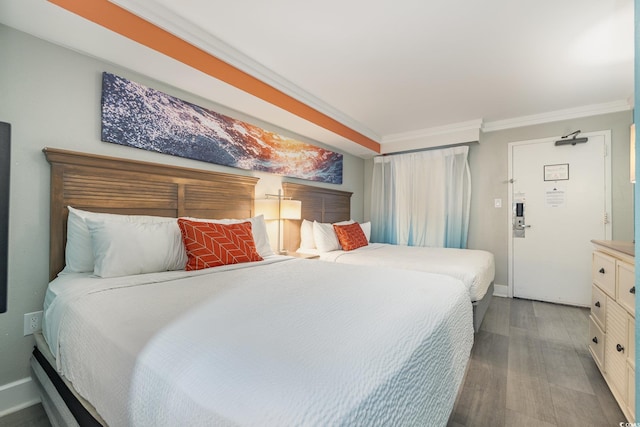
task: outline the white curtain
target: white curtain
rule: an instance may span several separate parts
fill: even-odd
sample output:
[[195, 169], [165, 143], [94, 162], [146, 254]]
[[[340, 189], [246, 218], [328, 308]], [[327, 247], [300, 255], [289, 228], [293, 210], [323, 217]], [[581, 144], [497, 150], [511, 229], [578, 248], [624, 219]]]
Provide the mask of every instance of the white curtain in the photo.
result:
[[371, 205], [372, 241], [377, 242], [416, 246], [466, 248], [468, 230], [471, 192], [471, 180], [468, 162], [468, 145], [452, 148], [378, 157], [374, 158]]

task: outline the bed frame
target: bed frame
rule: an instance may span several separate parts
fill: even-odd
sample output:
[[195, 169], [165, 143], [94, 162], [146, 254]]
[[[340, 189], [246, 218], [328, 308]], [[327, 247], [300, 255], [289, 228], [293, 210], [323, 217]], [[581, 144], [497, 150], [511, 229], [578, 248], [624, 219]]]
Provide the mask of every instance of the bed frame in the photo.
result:
[[[50, 199], [50, 261], [49, 276], [52, 281], [64, 267], [68, 206], [90, 211], [133, 215], [151, 215], [171, 217], [186, 216], [205, 218], [247, 218], [254, 215], [254, 202], [255, 186], [259, 178], [95, 155], [57, 149], [45, 148], [43, 152], [51, 166]], [[53, 425], [69, 426], [74, 425], [104, 425], [93, 408], [77, 394], [66, 380], [58, 375], [52, 366], [53, 358], [42, 336], [36, 336], [36, 346], [31, 361], [33, 377], [41, 393], [43, 405]]]
[[150, 215], [170, 217], [188, 216], [204, 218], [248, 218], [254, 215], [254, 192], [258, 178], [247, 176], [207, 171], [75, 152], [49, 148], [44, 148], [44, 153], [51, 166], [50, 231], [50, 281], [64, 268], [64, 253], [68, 212], [67, 206], [90, 211], [132, 215]]
[[[353, 193], [349, 192], [286, 182], [282, 184], [284, 196], [293, 198], [291, 199], [302, 201], [301, 212], [301, 218], [314, 221], [329, 223], [342, 221], [350, 219], [350, 210], [351, 197]], [[295, 252], [300, 246], [300, 229], [301, 221], [287, 220], [285, 222], [283, 238], [284, 248], [290, 252]]]
[[[302, 218], [312, 221], [327, 222], [336, 222], [350, 219], [350, 200], [352, 193], [341, 191], [299, 184], [284, 183], [283, 187], [285, 196], [290, 196], [294, 199], [302, 201]], [[478, 331], [485, 315], [494, 292], [494, 286], [492, 282], [484, 297], [477, 301], [472, 301], [473, 311], [474, 331]], [[300, 245], [299, 221], [296, 226], [289, 226], [285, 235], [286, 249], [294, 252]]]

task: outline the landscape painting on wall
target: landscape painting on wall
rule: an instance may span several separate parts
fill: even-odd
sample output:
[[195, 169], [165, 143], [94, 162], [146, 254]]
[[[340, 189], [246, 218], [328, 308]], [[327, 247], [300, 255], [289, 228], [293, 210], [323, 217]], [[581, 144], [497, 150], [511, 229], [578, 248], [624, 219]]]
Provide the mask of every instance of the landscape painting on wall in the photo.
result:
[[103, 77], [102, 100], [102, 141], [248, 170], [262, 171], [290, 177], [336, 184], [342, 184], [343, 155], [306, 143], [291, 139], [201, 107], [110, 73], [104, 72]]

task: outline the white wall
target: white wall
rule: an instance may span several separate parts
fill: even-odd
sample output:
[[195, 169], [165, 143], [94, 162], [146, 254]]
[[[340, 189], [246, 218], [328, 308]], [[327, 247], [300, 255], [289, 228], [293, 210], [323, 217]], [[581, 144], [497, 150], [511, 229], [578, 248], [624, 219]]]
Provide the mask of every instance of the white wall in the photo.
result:
[[[471, 144], [469, 158], [472, 180], [472, 192], [471, 215], [468, 244], [469, 248], [488, 250], [494, 253], [496, 262], [496, 275], [495, 284], [508, 286], [508, 249], [510, 210], [507, 205], [508, 197], [508, 144], [512, 142], [559, 136], [579, 129], [585, 132], [611, 129], [612, 133], [612, 234], [614, 240], [632, 241], [634, 230], [633, 207], [633, 186], [629, 181], [629, 128], [632, 121], [632, 111], [622, 112], [485, 133], [480, 134], [480, 144]], [[370, 159], [365, 165], [364, 207], [366, 220], [370, 219], [370, 200], [372, 167], [373, 163]], [[494, 208], [494, 198], [501, 198], [504, 206], [499, 209]]]
[[[32, 337], [23, 337], [23, 314], [42, 309], [48, 274], [49, 204], [49, 166], [41, 150], [44, 146], [120, 157], [261, 177], [256, 189], [256, 197], [260, 198], [265, 193], [277, 192], [282, 180], [279, 176], [240, 170], [121, 146], [100, 141], [100, 104], [102, 71], [109, 71], [199, 105], [295, 139], [321, 146], [323, 145], [223, 107], [121, 68], [46, 42], [0, 24], [0, 120], [12, 124], [12, 143], [8, 291], [8, 311], [0, 316], [0, 413], [3, 413], [3, 385], [11, 384], [29, 376], [28, 361], [34, 342]], [[344, 154], [344, 184], [340, 186], [291, 179], [287, 181], [330, 187], [353, 192], [352, 209], [354, 219], [362, 220], [364, 161], [349, 154]]]
[[[468, 244], [470, 248], [486, 249], [494, 253], [496, 261], [496, 284], [508, 285], [508, 241], [510, 237], [508, 224], [512, 210], [507, 206], [508, 194], [508, 144], [512, 142], [559, 136], [579, 129], [585, 132], [611, 129], [612, 141], [612, 235], [615, 240], [633, 241], [633, 186], [629, 180], [629, 128], [632, 121], [632, 111], [597, 116], [493, 132], [482, 134], [479, 143], [471, 147], [469, 161], [472, 174], [472, 200], [469, 239]], [[503, 200], [503, 207], [497, 210], [493, 205], [495, 197]]]

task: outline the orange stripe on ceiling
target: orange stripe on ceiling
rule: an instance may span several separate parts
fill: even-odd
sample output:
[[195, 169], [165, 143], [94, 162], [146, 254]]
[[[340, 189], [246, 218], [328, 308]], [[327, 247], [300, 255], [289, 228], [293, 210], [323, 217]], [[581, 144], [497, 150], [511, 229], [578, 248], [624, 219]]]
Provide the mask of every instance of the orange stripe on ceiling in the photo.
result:
[[141, 44], [155, 50], [270, 103], [380, 154], [380, 144], [371, 139], [265, 83], [183, 40], [172, 34], [106, 0], [47, 0], [52, 3]]

